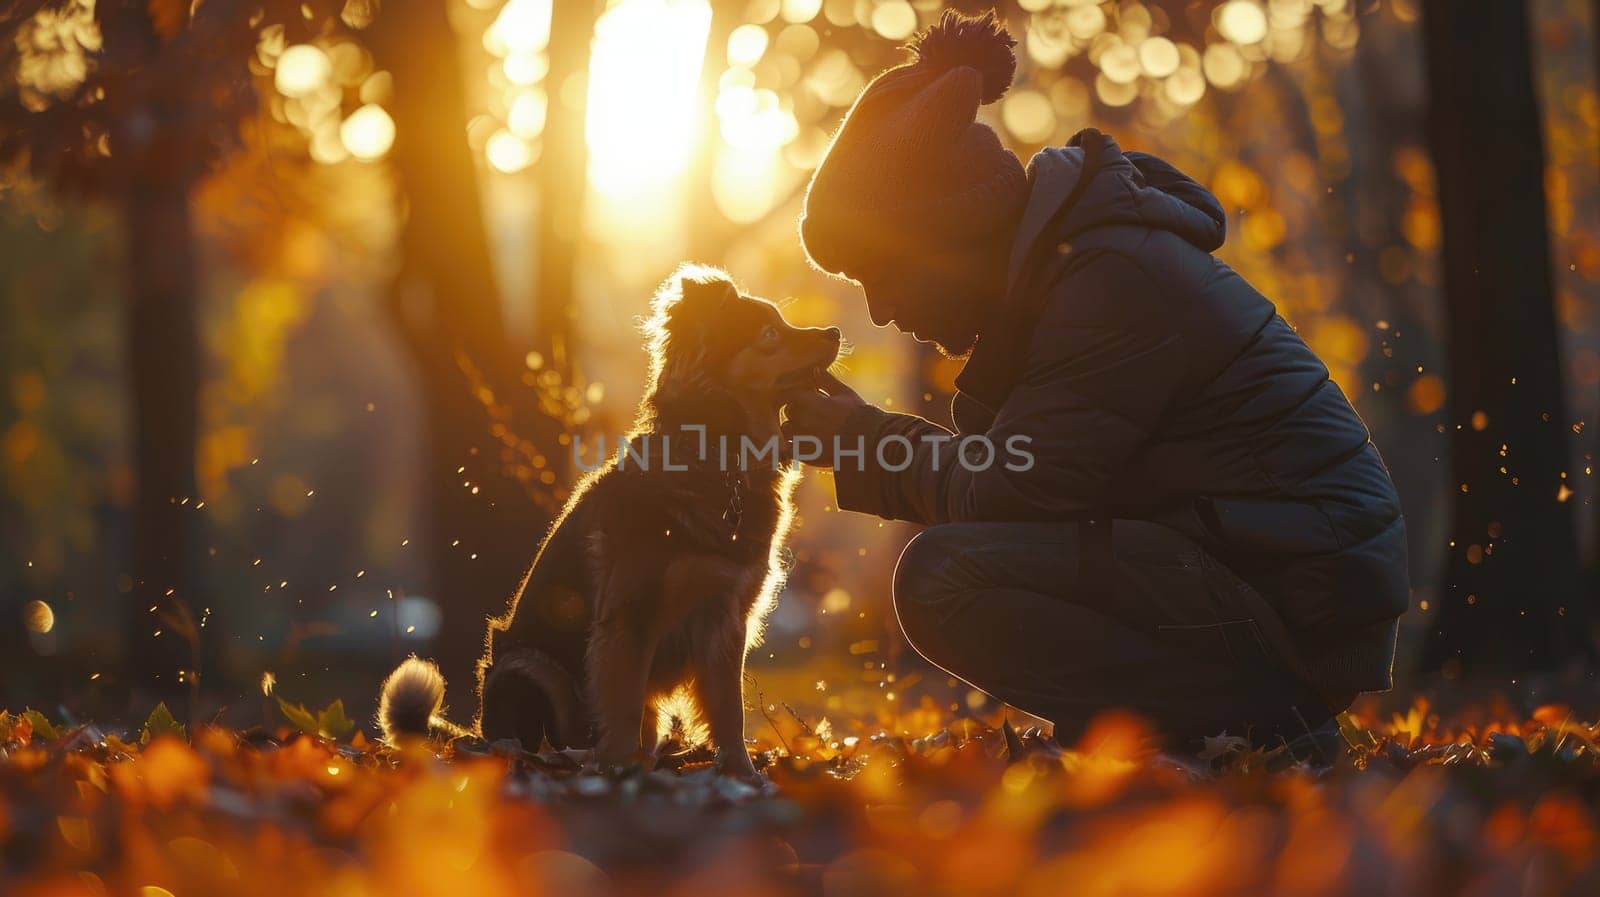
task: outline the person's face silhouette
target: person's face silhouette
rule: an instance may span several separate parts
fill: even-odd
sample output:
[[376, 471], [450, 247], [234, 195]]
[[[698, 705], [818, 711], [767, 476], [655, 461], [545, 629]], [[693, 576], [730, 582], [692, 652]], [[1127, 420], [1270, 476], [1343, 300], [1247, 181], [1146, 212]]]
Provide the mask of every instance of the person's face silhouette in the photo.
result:
[[935, 346], [948, 357], [959, 358], [970, 353], [987, 321], [1001, 309], [1005, 294], [1005, 268], [1010, 246], [1010, 238], [997, 238], [986, 244], [956, 252], [908, 254], [910, 260], [887, 265], [881, 271], [867, 273], [860, 277], [871, 318], [878, 327], [893, 325], [900, 331]]

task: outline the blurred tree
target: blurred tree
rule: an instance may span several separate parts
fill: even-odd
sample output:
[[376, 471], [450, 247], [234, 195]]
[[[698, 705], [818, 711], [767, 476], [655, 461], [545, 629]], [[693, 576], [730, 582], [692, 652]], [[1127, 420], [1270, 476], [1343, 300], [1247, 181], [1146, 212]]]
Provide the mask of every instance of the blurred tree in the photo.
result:
[[[1591, 536], [1589, 542], [1588, 566], [1586, 572], [1585, 595], [1590, 602], [1600, 604], [1600, 497], [1590, 497]], [[1589, 10], [1590, 18], [1589, 45], [1594, 74], [1600, 83], [1600, 0], [1591, 0]], [[1592, 616], [1583, 623], [1593, 627], [1598, 621]], [[1597, 638], [1591, 634], [1591, 639]]]
[[711, 16], [700, 75], [699, 104], [709, 117], [708, 126], [695, 150], [685, 180], [693, 222], [689, 235], [689, 258], [713, 264], [725, 251], [736, 230], [721, 213], [715, 200], [713, 184], [717, 148], [722, 142], [718, 132], [715, 111], [722, 76], [728, 66], [728, 42], [733, 30], [741, 24], [744, 3], [715, 0], [710, 4]]
[[1454, 485], [1458, 490], [1438, 623], [1425, 660], [1433, 666], [1476, 673], [1511, 673], [1555, 666], [1586, 647], [1579, 591], [1576, 537], [1567, 484], [1567, 427], [1548, 243], [1540, 106], [1534, 89], [1527, 4], [1521, 0], [1469, 5], [1452, 0], [1426, 0], [1422, 5], [1430, 104], [1427, 127], [1436, 169], [1443, 234], [1443, 286], [1447, 321]]
[[236, 144], [238, 122], [256, 108], [250, 66], [260, 29], [278, 23], [297, 36], [334, 27], [343, 3], [272, 1], [248, 7], [233, 0], [193, 5], [172, 0], [13, 0], [0, 11], [0, 161], [26, 160], [34, 177], [66, 196], [102, 201], [118, 210], [122, 219], [128, 307], [127, 330], [137, 482], [131, 596], [126, 606], [130, 674], [121, 685], [134, 691], [172, 696], [199, 677], [198, 633], [188, 607], [202, 605], [193, 573], [191, 510], [197, 502], [194, 471], [199, 383], [202, 369], [195, 317], [199, 290], [189, 191], [221, 155]]
[[569, 370], [568, 348], [572, 337], [573, 296], [587, 189], [586, 105], [581, 96], [588, 70], [592, 40], [598, 11], [594, 0], [570, 0], [552, 3], [548, 49], [547, 113], [536, 170], [539, 193], [536, 306], [537, 336], [557, 374], [565, 375]]
[[[437, 654], [451, 684], [450, 700], [457, 706], [470, 706], [472, 664], [481, 650], [484, 618], [500, 611], [525, 572], [541, 534], [558, 504], [556, 469], [565, 449], [548, 456], [538, 447], [557, 447], [568, 399], [560, 378], [540, 379], [550, 371], [530, 371], [525, 360], [531, 347], [513, 345], [505, 325], [484, 222], [476, 164], [466, 136], [467, 109], [461, 63], [443, 0], [398, 0], [385, 6], [370, 32], [370, 45], [379, 66], [392, 72], [395, 88], [391, 111], [397, 126], [392, 158], [405, 204], [400, 271], [392, 286], [391, 308], [398, 331], [417, 365], [426, 417], [429, 540], [434, 596], [443, 614]], [[572, 263], [570, 250], [562, 261], [540, 258], [541, 265]]]
[[[127, 477], [125, 427], [116, 417], [125, 406], [120, 390], [124, 381], [122, 307], [105, 299], [119, 294], [115, 265], [105, 265], [115, 217], [106, 210], [62, 208], [44, 185], [20, 183], [0, 189], [0, 356], [0, 480], [0, 638], [0, 706], [53, 707], [64, 701], [86, 713], [98, 710], [97, 647], [122, 639], [115, 617], [104, 619], [128, 600], [115, 586], [128, 561], [106, 537], [107, 529], [126, 518], [125, 508], [117, 507], [118, 481]], [[44, 600], [53, 610], [47, 634], [17, 622], [32, 599]]]

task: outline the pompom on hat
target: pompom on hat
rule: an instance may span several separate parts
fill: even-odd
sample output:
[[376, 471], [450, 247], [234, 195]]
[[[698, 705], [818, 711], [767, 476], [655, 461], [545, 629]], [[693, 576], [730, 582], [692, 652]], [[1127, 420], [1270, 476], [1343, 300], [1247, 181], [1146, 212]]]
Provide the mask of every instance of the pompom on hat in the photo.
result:
[[947, 10], [936, 25], [913, 38], [907, 45], [917, 56], [915, 63], [929, 71], [942, 73], [959, 67], [969, 67], [978, 71], [983, 80], [979, 101], [983, 105], [997, 101], [1011, 85], [1016, 67], [1016, 59], [1013, 49], [1016, 42], [1002, 26], [992, 11], [978, 17], [966, 17], [953, 10]]
[[1015, 224], [1027, 199], [1029, 187], [1022, 163], [988, 126], [976, 120], [978, 108], [1001, 98], [1012, 82], [1016, 65], [1013, 39], [992, 11], [976, 17], [946, 10], [938, 22], [907, 44], [915, 58], [878, 75], [862, 92], [840, 126], [808, 188], [800, 223], [801, 240], [813, 265], [829, 273], [860, 280], [865, 272], [893, 268], [898, 260], [914, 261], [916, 253], [949, 251], [982, 241]]

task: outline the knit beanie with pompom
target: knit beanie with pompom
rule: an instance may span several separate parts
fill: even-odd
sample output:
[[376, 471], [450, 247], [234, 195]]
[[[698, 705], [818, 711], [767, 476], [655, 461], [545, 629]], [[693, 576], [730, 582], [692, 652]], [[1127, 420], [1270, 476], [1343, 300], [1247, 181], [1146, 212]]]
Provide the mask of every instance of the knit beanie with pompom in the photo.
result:
[[991, 11], [977, 18], [946, 10], [937, 23], [911, 41], [914, 60], [883, 72], [867, 85], [846, 116], [809, 185], [800, 222], [801, 240], [812, 263], [823, 271], [860, 281], [881, 270], [887, 273], [925, 253], [947, 252], [978, 243], [1016, 224], [1030, 192], [1022, 162], [1002, 145], [993, 129], [975, 120], [979, 106], [997, 101], [1011, 84], [1016, 65], [1013, 39]]

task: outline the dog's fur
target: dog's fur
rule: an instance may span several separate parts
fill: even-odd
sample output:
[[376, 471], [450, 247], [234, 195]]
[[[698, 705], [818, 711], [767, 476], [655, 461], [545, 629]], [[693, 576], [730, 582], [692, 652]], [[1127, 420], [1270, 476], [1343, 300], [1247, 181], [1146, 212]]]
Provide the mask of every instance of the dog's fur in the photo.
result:
[[[631, 453], [619, 463], [618, 453], [582, 480], [545, 541], [507, 613], [490, 621], [478, 674], [479, 712], [474, 729], [486, 739], [516, 738], [530, 750], [546, 739], [555, 747], [596, 747], [596, 761], [604, 768], [646, 758], [655, 744], [654, 702], [686, 684], [719, 750], [719, 770], [746, 778], [756, 775], [743, 743], [742, 675], [746, 653], [758, 640], [782, 577], [779, 554], [792, 513], [790, 498], [799, 470], [767, 458], [739, 467], [741, 437], [758, 447], [778, 437], [782, 396], [810, 371], [829, 366], [839, 353], [838, 330], [790, 327], [772, 303], [742, 294], [726, 274], [714, 269], [685, 265], [658, 290], [646, 328], [652, 373], [630, 444], [643, 446], [649, 470]], [[384, 684], [379, 717], [388, 739], [452, 726], [440, 716], [444, 682], [433, 664], [411, 657]], [[663, 457], [660, 436], [670, 436], [670, 460]], [[720, 436], [727, 439], [727, 464], [720, 461]]]

